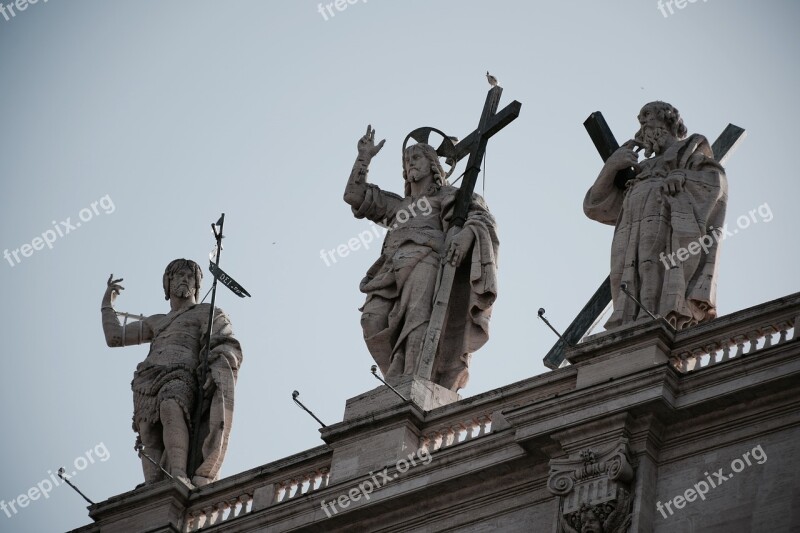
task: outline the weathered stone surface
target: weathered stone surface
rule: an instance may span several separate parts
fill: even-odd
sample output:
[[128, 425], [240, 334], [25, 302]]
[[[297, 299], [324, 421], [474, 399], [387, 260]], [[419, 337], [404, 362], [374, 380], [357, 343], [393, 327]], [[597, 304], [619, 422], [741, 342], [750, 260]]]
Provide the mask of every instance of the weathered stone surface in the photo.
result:
[[[406, 375], [397, 379], [393, 386], [401, 395], [418, 406], [425, 412], [460, 400], [461, 396], [450, 390], [417, 376]], [[404, 404], [401, 398], [386, 386], [381, 386], [372, 390], [347, 400], [343, 420], [347, 421], [366, 416], [393, 406]]]
[[[615, 484], [631, 492], [629, 533], [793, 531], [799, 528], [797, 488], [800, 484], [800, 400], [797, 395], [800, 377], [800, 294], [795, 294], [677, 333], [656, 321], [597, 336], [575, 353], [575, 364], [425, 412], [413, 402], [388, 402], [381, 410], [332, 425], [321, 432], [327, 445], [224, 479], [191, 493], [187, 500], [170, 492], [135, 491], [103, 502], [91, 510], [96, 523], [75, 531], [82, 533], [114, 531], [117, 523], [134, 524], [137, 531], [168, 531], [183, 507], [182, 531], [187, 524], [213, 520], [214, 532], [343, 532], [362, 531], [409, 532], [455, 531], [476, 533], [487, 531], [556, 533], [564, 508], [548, 487], [554, 465], [562, 473], [578, 472], [574, 488]], [[587, 491], [565, 508], [576, 520], [570, 527], [592, 523], [596, 532], [612, 531], [611, 512], [601, 518], [602, 509], [576, 517], [582, 504], [619, 506], [621, 491], [604, 500]], [[616, 367], [610, 378], [594, 382], [582, 381], [581, 371], [601, 372], [601, 360], [613, 365], [632, 350], [646, 350], [650, 344], [652, 353], [665, 353], [667, 364]], [[682, 354], [706, 353], [727, 342], [750, 345], [715, 362], [686, 366]], [[728, 479], [707, 491], [703, 499], [686, 491], [720, 470]], [[633, 473], [611, 480], [614, 451], [622, 452]], [[234, 502], [246, 502], [239, 511], [222, 517], [219, 511]], [[398, 461], [412, 453], [417, 458], [415, 466]], [[359, 489], [375, 483], [373, 476], [380, 482], [366, 496]], [[337, 467], [338, 455], [354, 462]], [[580, 453], [593, 451], [586, 466]], [[367, 463], [378, 466], [370, 474]]]
[[[623, 283], [646, 310], [661, 316], [677, 329], [683, 329], [716, 317], [716, 277], [720, 235], [724, 222], [728, 190], [724, 169], [714, 158], [710, 143], [701, 135], [689, 135], [676, 108], [664, 102], [650, 102], [639, 113], [640, 130], [609, 157], [584, 200], [584, 213], [593, 220], [616, 226], [611, 253], [611, 284], [614, 312], [605, 325], [608, 330], [646, 317], [647, 313], [620, 289]], [[632, 167], [636, 175], [621, 188], [615, 183], [616, 174]], [[646, 159], [639, 160], [638, 152], [643, 151]]]
[[[144, 317], [133, 323], [121, 323], [112, 305], [123, 288], [119, 283], [123, 280], [109, 277], [101, 306], [103, 329], [108, 346], [116, 348], [150, 342], [150, 350], [145, 360], [138, 365], [131, 385], [134, 393], [133, 429], [138, 433], [138, 442], [143, 446], [142, 465], [146, 485], [164, 479], [163, 468], [175, 478], [193, 486], [203, 486], [217, 479], [226, 451], [232, 422], [235, 385], [242, 359], [241, 347], [233, 335], [229, 319], [220, 308], [214, 309], [206, 378], [205, 383], [198, 383], [199, 366], [206, 355], [206, 338], [212, 314], [211, 305], [197, 303], [202, 275], [202, 269], [193, 261], [178, 258], [167, 266], [163, 278], [165, 297], [170, 303], [170, 313]], [[193, 459], [191, 442], [194, 436], [200, 443]], [[195, 417], [199, 405], [207, 405], [199, 419]], [[196, 466], [191, 472], [192, 458]]]
[[369, 164], [385, 143], [374, 144], [375, 131], [370, 126], [358, 144], [358, 155], [345, 190], [344, 199], [351, 207], [356, 218], [366, 218], [388, 229], [380, 257], [368, 271], [359, 288], [367, 296], [362, 311], [361, 324], [368, 349], [388, 382], [393, 384], [401, 376], [418, 374], [423, 343], [433, 311], [439, 274], [444, 261], [456, 269], [449, 301], [444, 304], [450, 311], [442, 330], [430, 375], [421, 376], [455, 392], [467, 384], [470, 355], [488, 340], [488, 324], [496, 294], [496, 259], [499, 243], [494, 219], [482, 199], [474, 194], [462, 229], [453, 224], [452, 216], [458, 189], [448, 184], [444, 170], [435, 149], [426, 143], [413, 144], [403, 151], [404, 193], [402, 197], [382, 190], [366, 181]]

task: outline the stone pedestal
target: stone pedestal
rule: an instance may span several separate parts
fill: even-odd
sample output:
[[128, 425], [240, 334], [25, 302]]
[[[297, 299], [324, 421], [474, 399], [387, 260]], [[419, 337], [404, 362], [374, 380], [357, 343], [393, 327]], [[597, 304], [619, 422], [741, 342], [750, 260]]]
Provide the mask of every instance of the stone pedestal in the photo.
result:
[[662, 319], [645, 321], [627, 328], [606, 332], [590, 337], [584, 342], [569, 349], [566, 354], [566, 359], [578, 369], [576, 387], [580, 389], [592, 385], [605, 382], [660, 365], [668, 364], [671, 347], [674, 341], [675, 330]]
[[461, 400], [458, 394], [426, 380], [411, 376], [403, 376], [393, 386], [406, 400], [401, 399], [394, 391], [384, 385], [348, 400], [342, 422], [322, 430], [322, 437], [333, 449], [330, 483], [337, 483], [379, 471], [388, 466], [392, 466], [401, 459], [406, 459], [419, 449], [421, 430], [427, 411]]
[[159, 483], [128, 492], [89, 507], [89, 515], [104, 533], [128, 533], [134, 531], [145, 531], [155, 533], [177, 533], [183, 530], [183, 517], [189, 497], [190, 489], [178, 481], [166, 480]]
[[[426, 412], [431, 410], [460, 400], [461, 396], [454, 392], [425, 379], [414, 376], [403, 376], [391, 384], [397, 392]], [[387, 386], [382, 385], [372, 390], [347, 400], [343, 420], [348, 421], [363, 417], [404, 403], [402, 399]]]

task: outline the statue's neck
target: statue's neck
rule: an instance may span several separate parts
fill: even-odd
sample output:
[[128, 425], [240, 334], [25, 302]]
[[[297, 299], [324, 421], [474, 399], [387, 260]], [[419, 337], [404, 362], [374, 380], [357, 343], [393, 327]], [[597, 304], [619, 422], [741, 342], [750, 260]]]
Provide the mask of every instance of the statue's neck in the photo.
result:
[[192, 307], [197, 303], [194, 297], [188, 298], [182, 298], [172, 297], [170, 300], [171, 313], [181, 312], [188, 309]]

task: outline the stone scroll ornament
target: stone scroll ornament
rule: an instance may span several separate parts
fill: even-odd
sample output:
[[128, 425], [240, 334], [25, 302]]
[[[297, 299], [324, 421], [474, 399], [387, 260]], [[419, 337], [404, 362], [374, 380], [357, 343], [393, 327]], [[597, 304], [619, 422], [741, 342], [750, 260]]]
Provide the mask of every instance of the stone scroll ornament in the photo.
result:
[[601, 453], [597, 453], [591, 449], [583, 451], [570, 458], [551, 460], [548, 487], [551, 493], [559, 496], [558, 533], [626, 533], [631, 523], [633, 498], [632, 483], [634, 476], [634, 470], [630, 462], [626, 438]]

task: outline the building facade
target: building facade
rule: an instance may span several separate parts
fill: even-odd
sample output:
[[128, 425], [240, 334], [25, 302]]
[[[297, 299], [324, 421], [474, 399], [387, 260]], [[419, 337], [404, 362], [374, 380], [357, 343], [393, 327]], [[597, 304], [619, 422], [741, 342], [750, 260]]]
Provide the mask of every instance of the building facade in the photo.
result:
[[677, 333], [659, 319], [592, 336], [567, 352], [568, 366], [463, 400], [431, 384], [412, 379], [397, 387], [406, 401], [384, 386], [349, 400], [343, 421], [320, 431], [325, 444], [193, 490], [170, 480], [114, 497], [88, 508], [92, 523], [72, 533], [149, 532], [485, 532], [489, 531], [565, 533], [780, 532], [800, 531], [800, 296], [799, 292]]

